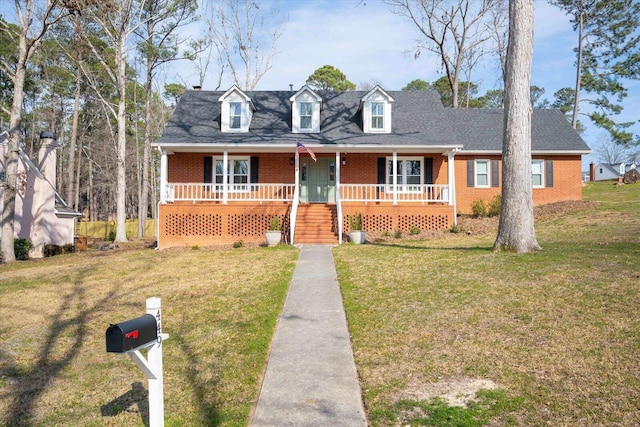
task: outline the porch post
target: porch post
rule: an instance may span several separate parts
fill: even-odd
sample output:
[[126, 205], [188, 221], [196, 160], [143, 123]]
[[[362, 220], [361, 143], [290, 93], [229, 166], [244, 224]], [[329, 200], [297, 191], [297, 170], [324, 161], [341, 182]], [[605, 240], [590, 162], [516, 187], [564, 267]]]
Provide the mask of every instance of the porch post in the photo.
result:
[[453, 151], [448, 152], [448, 161], [447, 163], [448, 167], [449, 201], [449, 205], [452, 205], [454, 208], [454, 225], [457, 225], [456, 202], [456, 198], [455, 189], [456, 185], [455, 181], [455, 177], [454, 158], [456, 150], [451, 150]]
[[223, 153], [223, 204], [227, 204], [228, 202], [228, 188], [229, 184], [228, 173], [228, 151], [225, 150]]
[[340, 189], [341, 183], [341, 156], [339, 151], [337, 151], [335, 156], [336, 170], [336, 183], [335, 194], [336, 208], [337, 212], [339, 244], [342, 244], [342, 233], [343, 227], [341, 207]]
[[397, 151], [393, 151], [392, 160], [393, 185], [393, 205], [397, 205], [397, 193], [398, 189], [397, 184]]
[[169, 197], [168, 190], [168, 159], [166, 150], [159, 149], [161, 154], [160, 163], [160, 202], [166, 202]]

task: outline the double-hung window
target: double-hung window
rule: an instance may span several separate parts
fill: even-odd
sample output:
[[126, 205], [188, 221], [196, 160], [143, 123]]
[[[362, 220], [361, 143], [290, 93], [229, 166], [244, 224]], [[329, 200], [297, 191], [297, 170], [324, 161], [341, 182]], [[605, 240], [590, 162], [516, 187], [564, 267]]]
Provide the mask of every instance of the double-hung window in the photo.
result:
[[384, 103], [380, 102], [371, 102], [371, 128], [375, 130], [384, 130]]
[[[230, 185], [230, 191], [240, 192], [241, 191], [248, 191], [249, 175], [249, 158], [230, 158], [228, 161], [227, 168], [228, 182]], [[223, 159], [216, 159], [215, 164], [215, 183], [219, 185], [224, 184], [224, 180]]]
[[[398, 158], [397, 161], [396, 172], [398, 192], [420, 192], [423, 181], [423, 159], [419, 158]], [[394, 177], [393, 172], [393, 159], [389, 158], [387, 160], [387, 191], [392, 192], [393, 190]]]
[[475, 187], [490, 187], [490, 160], [475, 160]]
[[540, 188], [544, 187], [544, 160], [533, 160], [531, 165], [532, 167], [532, 186], [535, 188]]
[[312, 129], [313, 106], [313, 102], [299, 102], [300, 114], [300, 129]]
[[238, 102], [229, 102], [229, 129], [240, 129], [241, 127], [242, 103]]

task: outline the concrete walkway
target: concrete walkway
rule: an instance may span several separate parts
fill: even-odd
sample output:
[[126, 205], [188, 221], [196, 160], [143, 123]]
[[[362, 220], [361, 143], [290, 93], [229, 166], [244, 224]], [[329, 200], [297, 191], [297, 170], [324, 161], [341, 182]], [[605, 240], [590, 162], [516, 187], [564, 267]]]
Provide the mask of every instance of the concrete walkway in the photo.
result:
[[255, 427], [274, 426], [346, 426], [353, 427], [366, 426], [360, 386], [357, 377], [346, 320], [330, 245], [303, 245], [300, 253], [274, 339], [263, 384], [251, 425]]

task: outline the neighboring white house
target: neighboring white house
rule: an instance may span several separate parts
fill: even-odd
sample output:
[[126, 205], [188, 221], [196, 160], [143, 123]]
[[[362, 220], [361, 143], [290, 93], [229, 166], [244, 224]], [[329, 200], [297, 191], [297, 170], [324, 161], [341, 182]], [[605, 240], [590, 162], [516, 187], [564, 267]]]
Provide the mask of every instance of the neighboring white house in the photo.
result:
[[623, 178], [626, 172], [633, 169], [636, 169], [636, 164], [632, 163], [631, 164], [619, 163], [599, 163], [594, 166], [594, 181], [618, 180]]
[[[49, 132], [43, 132], [40, 137], [41, 145], [37, 167], [21, 148], [19, 153], [18, 176], [18, 192], [16, 196], [14, 225], [15, 237], [27, 239], [33, 243], [29, 256], [33, 258], [43, 257], [45, 245], [50, 244], [61, 246], [74, 243], [74, 232], [75, 220], [81, 215], [69, 207], [56, 191], [56, 154], [57, 142], [53, 133]], [[8, 147], [7, 140], [8, 134], [4, 131], [0, 136], [0, 212], [4, 207], [4, 184], [6, 177], [6, 156]]]

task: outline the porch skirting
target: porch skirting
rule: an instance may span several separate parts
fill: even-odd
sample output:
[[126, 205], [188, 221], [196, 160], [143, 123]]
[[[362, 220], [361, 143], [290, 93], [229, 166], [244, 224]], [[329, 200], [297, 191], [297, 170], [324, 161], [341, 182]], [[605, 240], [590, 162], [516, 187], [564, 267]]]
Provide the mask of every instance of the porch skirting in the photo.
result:
[[348, 216], [359, 212], [362, 216], [362, 228], [366, 231], [392, 232], [398, 230], [408, 232], [413, 228], [417, 228], [423, 231], [449, 229], [454, 225], [455, 216], [454, 207], [450, 205], [436, 204], [400, 204], [396, 205], [371, 203], [367, 204], [344, 202], [342, 206], [344, 232], [349, 233], [349, 225]]
[[[290, 242], [288, 233], [291, 208], [291, 204], [287, 202], [267, 202], [260, 204], [253, 202], [237, 202], [226, 204], [214, 202], [192, 202], [183, 201], [161, 204], [159, 211], [158, 247], [162, 249], [173, 247], [207, 246], [226, 245], [238, 242], [257, 244], [265, 243], [265, 233], [268, 229], [271, 218], [278, 216], [283, 224], [283, 242]], [[371, 203], [343, 202], [342, 209], [343, 233], [349, 233], [349, 216], [359, 212], [362, 216], [362, 226], [365, 231], [409, 231], [415, 228], [425, 231], [447, 229], [454, 225], [455, 216], [454, 207], [450, 205], [437, 204], [405, 203], [397, 205]], [[327, 224], [328, 228], [334, 224]]]

